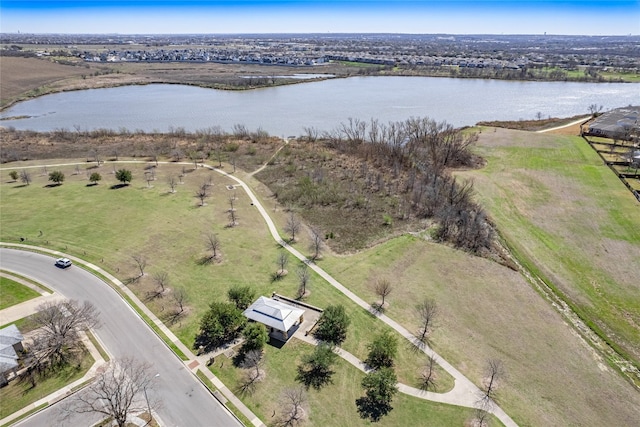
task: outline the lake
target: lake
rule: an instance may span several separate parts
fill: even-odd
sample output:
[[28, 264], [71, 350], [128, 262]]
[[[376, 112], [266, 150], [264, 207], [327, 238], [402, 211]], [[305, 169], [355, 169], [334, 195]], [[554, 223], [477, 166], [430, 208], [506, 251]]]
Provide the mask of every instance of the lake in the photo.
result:
[[566, 117], [588, 113], [588, 106], [592, 104], [602, 105], [605, 110], [638, 103], [640, 99], [640, 85], [620, 83], [529, 82], [495, 80], [416, 77], [352, 77], [245, 91], [227, 91], [180, 85], [159, 84], [86, 90], [47, 95], [17, 104], [1, 113], [2, 118], [28, 116], [27, 118], [0, 121], [1, 126], [40, 131], [106, 128], [116, 130], [166, 131], [177, 128], [193, 131], [218, 126], [230, 132], [235, 124], [242, 124], [252, 131], [260, 128], [276, 136], [302, 135], [305, 127], [314, 127], [320, 130], [333, 130], [350, 117], [365, 120], [375, 118], [384, 123], [426, 116], [458, 126], [472, 125], [485, 120], [502, 120], [535, 119], [540, 112], [543, 117]]

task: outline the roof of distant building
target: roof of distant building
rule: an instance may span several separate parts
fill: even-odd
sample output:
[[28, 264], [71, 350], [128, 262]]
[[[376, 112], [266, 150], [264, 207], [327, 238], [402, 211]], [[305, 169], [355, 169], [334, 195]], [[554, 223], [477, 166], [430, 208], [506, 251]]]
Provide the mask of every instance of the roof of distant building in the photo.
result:
[[276, 300], [261, 296], [261, 297], [245, 310], [243, 314], [250, 319], [281, 331], [288, 331], [300, 318], [304, 314], [304, 310], [298, 308]]

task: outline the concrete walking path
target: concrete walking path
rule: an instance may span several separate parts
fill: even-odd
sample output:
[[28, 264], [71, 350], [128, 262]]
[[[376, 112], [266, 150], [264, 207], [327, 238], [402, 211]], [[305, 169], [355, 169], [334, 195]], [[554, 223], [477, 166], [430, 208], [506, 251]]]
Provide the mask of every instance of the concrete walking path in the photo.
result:
[[[450, 374], [455, 380], [454, 388], [450, 392], [446, 393], [448, 402], [455, 405], [473, 408], [478, 408], [478, 398], [482, 395], [482, 391], [459, 371], [429, 347], [424, 345], [408, 330], [384, 314], [378, 313], [377, 317], [423, 351], [427, 356], [435, 358], [438, 364]], [[282, 239], [275, 224], [260, 201], [247, 184], [239, 178], [227, 172], [215, 167], [198, 163], [198, 167], [209, 169], [234, 181], [244, 190], [265, 221], [268, 228], [274, 240], [298, 259], [306, 264], [322, 278], [358, 305], [369, 312], [372, 306], [352, 292], [300, 252]], [[77, 262], [82, 262], [88, 267], [108, 278], [111, 282], [129, 296], [154, 323], [190, 360], [185, 363], [192, 372], [196, 372], [200, 363], [195, 355], [124, 285], [116, 278], [93, 264], [85, 263], [80, 259], [66, 255], [60, 252], [42, 248], [38, 249], [59, 256], [65, 256]], [[257, 427], [265, 425], [218, 379], [206, 368], [201, 370], [223, 394], [227, 398]], [[516, 423], [498, 405], [494, 405], [488, 411], [496, 416], [506, 427], [517, 427]], [[115, 163], [149, 163], [145, 161], [121, 161]], [[30, 248], [30, 245], [11, 244], [10, 246]], [[586, 119], [582, 119], [561, 127], [580, 123]], [[180, 164], [194, 164], [191, 162], [181, 162]], [[426, 396], [432, 396], [424, 392], [419, 394]], [[77, 163], [61, 164], [62, 165], [72, 165]]]
[[[183, 362], [192, 373], [196, 374], [201, 365], [197, 358], [189, 348], [185, 346], [161, 320], [143, 304], [135, 294], [117, 278], [101, 268], [100, 267], [74, 256], [50, 249], [22, 244], [15, 244], [0, 242], [0, 245], [10, 247], [28, 249], [33, 249], [59, 257], [63, 256], [71, 259], [74, 263], [81, 264], [101, 275], [113, 286], [117, 288], [131, 300], [153, 323], [185, 356], [188, 360]], [[236, 397], [207, 367], [200, 370], [226, 398], [256, 427], [263, 427], [266, 425]]]
[[[272, 236], [280, 245], [301, 261], [308, 265], [312, 270], [354, 302], [369, 312], [371, 305], [356, 295], [296, 249], [282, 239], [272, 219], [257, 197], [244, 181], [220, 169], [206, 165], [201, 165], [237, 182], [244, 190], [265, 221]], [[439, 365], [445, 369], [450, 375], [454, 377], [455, 383], [454, 389], [447, 393], [452, 404], [473, 408], [477, 408], [478, 398], [482, 394], [481, 390], [454, 367], [427, 346], [419, 346], [427, 356], [433, 356]], [[395, 330], [412, 343], [416, 345], [420, 341], [405, 328], [384, 314], [379, 314], [377, 317]], [[490, 411], [494, 415], [507, 427], [516, 427], [518, 426], [499, 406], [495, 405]]]
[[[83, 344], [92, 356], [94, 360], [93, 364], [83, 377], [48, 395], [36, 401], [0, 420], [0, 425], [4, 425], [9, 423], [40, 407], [44, 408], [53, 404], [69, 396], [79, 389], [86, 383], [90, 382], [95, 376], [98, 371], [106, 362], [98, 350], [84, 332], [81, 336]], [[26, 314], [29, 315], [35, 313], [35, 310]]]

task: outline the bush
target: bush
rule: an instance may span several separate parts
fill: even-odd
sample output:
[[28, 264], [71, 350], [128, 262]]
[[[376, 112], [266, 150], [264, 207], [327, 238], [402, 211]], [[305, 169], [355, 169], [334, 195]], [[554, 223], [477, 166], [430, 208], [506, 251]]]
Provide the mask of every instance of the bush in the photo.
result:
[[117, 169], [115, 176], [117, 180], [124, 184], [131, 182], [132, 178], [132, 174], [130, 170], [124, 169], [119, 169], [118, 171]]
[[346, 338], [347, 330], [350, 323], [350, 319], [347, 315], [343, 306], [341, 305], [332, 306], [327, 307], [324, 312], [317, 325], [317, 328], [314, 334], [317, 339], [336, 345], [340, 345]]
[[266, 327], [262, 323], [251, 322], [246, 325], [242, 333], [245, 340], [241, 348], [240, 353], [245, 354], [250, 351], [261, 351], [269, 340], [269, 336]]
[[60, 171], [52, 171], [49, 175], [49, 181], [51, 181], [55, 184], [60, 184], [64, 181], [65, 177], [64, 173]]
[[194, 348], [198, 349], [201, 345], [206, 351], [211, 350], [231, 341], [237, 337], [241, 328], [245, 325], [246, 319], [240, 310], [233, 303], [221, 303], [215, 302], [210, 305], [209, 309], [203, 316], [200, 323], [200, 330], [195, 340]]

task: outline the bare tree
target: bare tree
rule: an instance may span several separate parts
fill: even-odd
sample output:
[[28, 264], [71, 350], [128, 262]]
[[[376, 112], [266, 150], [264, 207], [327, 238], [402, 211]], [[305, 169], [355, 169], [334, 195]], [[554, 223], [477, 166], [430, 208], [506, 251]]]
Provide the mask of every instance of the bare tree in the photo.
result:
[[174, 291], [172, 294], [173, 298], [176, 303], [177, 307], [178, 307], [177, 314], [182, 314], [185, 310], [185, 305], [187, 301], [187, 294], [185, 289], [183, 288], [176, 288], [178, 289], [174, 289]]
[[312, 142], [316, 142], [319, 136], [320, 132], [316, 127], [305, 127], [303, 128], [307, 141]]
[[307, 265], [303, 264], [296, 272], [299, 279], [298, 298], [304, 298], [307, 293], [307, 288], [310, 278], [310, 274]]
[[140, 272], [139, 278], [140, 277], [144, 276], [144, 270], [147, 264], [147, 260], [145, 256], [139, 253], [137, 254], [132, 255], [132, 258], [136, 264]]
[[307, 415], [304, 407], [307, 401], [307, 397], [304, 388], [302, 386], [294, 388], [289, 388], [284, 390], [279, 403], [281, 408], [279, 417], [276, 424], [283, 427], [296, 426], [302, 424], [305, 420]]
[[321, 252], [324, 247], [324, 242], [319, 230], [315, 229], [311, 229], [311, 238], [310, 249], [313, 253], [312, 259], [317, 259], [321, 256]]
[[75, 394], [68, 400], [63, 408], [63, 414], [84, 413], [100, 414], [113, 420], [120, 427], [125, 427], [130, 416], [138, 413], [151, 411], [159, 407], [160, 402], [149, 398], [149, 392], [153, 392], [154, 385], [151, 365], [142, 363], [130, 358], [119, 360], [111, 360], [109, 368], [98, 373], [94, 381], [85, 389]]
[[150, 188], [151, 187], [150, 182], [154, 180], [154, 178], [153, 174], [149, 171], [145, 171], [144, 175], [147, 183], [148, 188]]
[[289, 259], [289, 253], [284, 251], [280, 251], [278, 255], [277, 262], [278, 268], [279, 266], [277, 273], [276, 272], [277, 277], [281, 277], [285, 274]]
[[236, 211], [234, 207], [234, 197], [236, 196], [230, 196], [229, 198], [230, 208], [228, 211], [229, 222], [228, 227], [233, 227], [238, 224], [237, 223], [237, 215]]
[[229, 211], [231, 211], [235, 210], [234, 203], [235, 205], [236, 196], [235, 191], [233, 194], [228, 197], [228, 199], [230, 207]]
[[240, 391], [251, 394], [255, 391], [256, 383], [264, 379], [265, 375], [263, 368], [265, 362], [263, 356], [262, 350], [251, 350], [245, 353], [241, 366], [246, 369], [242, 377], [240, 384]]
[[25, 169], [23, 169], [20, 173], [20, 179], [23, 184], [28, 185], [32, 182], [32, 178], [30, 172], [29, 172]]
[[421, 373], [420, 380], [420, 388], [424, 390], [435, 390], [436, 386], [436, 379], [437, 379], [435, 370], [436, 364], [436, 359], [434, 355], [428, 356], [428, 359], [425, 368]]
[[489, 405], [490, 401], [496, 402], [496, 390], [500, 382], [505, 377], [506, 373], [503, 363], [500, 359], [488, 359], [485, 366], [483, 384], [483, 395], [480, 400]]
[[70, 350], [76, 349], [80, 341], [79, 332], [98, 326], [98, 312], [94, 305], [87, 301], [80, 303], [74, 299], [52, 302], [47, 302], [37, 307], [37, 313], [31, 317], [36, 327], [36, 333], [32, 347], [33, 363], [40, 366], [49, 363], [54, 364], [64, 362]]
[[194, 196], [200, 200], [200, 206], [204, 206], [204, 202], [209, 196], [209, 187], [206, 182], [203, 182], [199, 187]]
[[149, 292], [148, 295], [150, 299], [162, 297], [165, 292], [166, 288], [168, 285], [169, 281], [168, 277], [168, 273], [164, 271], [158, 272], [153, 275], [153, 279], [157, 286], [155, 290]]
[[174, 288], [170, 295], [171, 299], [174, 304], [168, 311], [166, 316], [168, 321], [172, 323], [176, 322], [185, 312], [186, 308], [185, 307], [187, 300], [188, 296], [184, 288], [180, 287], [181, 288]]
[[177, 185], [177, 182], [175, 176], [172, 175], [167, 178], [167, 182], [170, 187], [170, 191], [171, 193], [175, 193], [176, 192], [175, 189]]
[[588, 108], [589, 111], [592, 116], [595, 116], [602, 111], [603, 107], [604, 106], [600, 105], [593, 103], [595, 104], [590, 104]]
[[293, 212], [292, 210], [287, 218], [287, 222], [284, 229], [285, 232], [291, 235], [290, 242], [295, 242], [295, 236], [300, 230], [301, 225], [300, 222]]
[[374, 289], [377, 295], [381, 297], [380, 308], [384, 308], [385, 304], [385, 298], [393, 291], [393, 287], [388, 279], [384, 278], [379, 278], [374, 284]]
[[428, 336], [432, 329], [434, 320], [438, 314], [438, 308], [436, 302], [432, 299], [427, 298], [417, 305], [416, 310], [419, 317], [420, 325], [421, 325], [418, 333], [420, 342], [425, 342], [428, 340]]
[[217, 235], [217, 234], [211, 232], [206, 235], [206, 242], [207, 250], [211, 251], [212, 255], [209, 259], [212, 260], [217, 258], [220, 250], [221, 243]]
[[189, 153], [189, 156], [192, 161], [193, 161], [194, 165], [194, 169], [197, 169], [198, 165], [198, 159], [199, 157], [197, 152], [193, 151]]
[[172, 152], [171, 154], [175, 162], [180, 162], [184, 155], [183, 151], [179, 148], [175, 148]]

